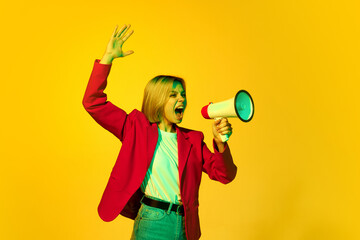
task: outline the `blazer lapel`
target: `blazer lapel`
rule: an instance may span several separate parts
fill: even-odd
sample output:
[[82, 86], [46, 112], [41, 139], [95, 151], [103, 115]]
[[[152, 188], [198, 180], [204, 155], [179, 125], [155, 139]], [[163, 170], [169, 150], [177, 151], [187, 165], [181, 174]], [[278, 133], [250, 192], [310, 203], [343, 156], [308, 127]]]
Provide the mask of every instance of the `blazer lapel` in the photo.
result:
[[182, 132], [176, 125], [177, 134], [178, 146], [178, 161], [180, 182], [181, 184], [181, 178], [186, 165], [192, 144], [187, 140], [188, 137], [186, 133]]

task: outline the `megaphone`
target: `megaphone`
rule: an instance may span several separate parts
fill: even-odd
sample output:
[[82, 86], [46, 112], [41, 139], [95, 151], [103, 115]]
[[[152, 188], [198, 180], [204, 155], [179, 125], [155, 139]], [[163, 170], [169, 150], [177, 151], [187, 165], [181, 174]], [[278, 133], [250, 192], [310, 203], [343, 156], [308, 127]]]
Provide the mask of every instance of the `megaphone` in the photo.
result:
[[[252, 118], [254, 114], [254, 103], [252, 98], [250, 94], [245, 90], [241, 90], [237, 92], [236, 97], [221, 102], [215, 103], [210, 103], [202, 108], [201, 113], [204, 118], [209, 119], [217, 119], [225, 117], [228, 118], [238, 117], [241, 121], [245, 122], [249, 122]], [[229, 139], [229, 135], [220, 135], [224, 143]]]

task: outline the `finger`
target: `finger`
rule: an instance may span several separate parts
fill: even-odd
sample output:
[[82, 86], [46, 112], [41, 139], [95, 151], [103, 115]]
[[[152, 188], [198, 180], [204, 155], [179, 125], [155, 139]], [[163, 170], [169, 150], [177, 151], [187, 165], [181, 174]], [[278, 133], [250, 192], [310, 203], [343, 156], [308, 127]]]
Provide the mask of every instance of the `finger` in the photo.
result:
[[133, 34], [134, 30], [133, 30], [127, 34], [123, 39], [123, 43], [124, 42]]
[[229, 122], [228, 121], [227, 118], [221, 118], [221, 120], [220, 124], [224, 124], [225, 122], [225, 124]]
[[218, 133], [222, 135], [226, 135], [225, 134], [230, 136], [232, 133], [232, 129], [231, 128], [227, 129], [223, 128], [225, 129], [218, 130]]
[[228, 130], [226, 129], [232, 130], [232, 129], [231, 125], [226, 125], [224, 126], [219, 127], [218, 126], [217, 131]]
[[118, 25], [116, 25], [112, 35], [112, 37], [115, 37], [116, 36], [116, 32], [118, 27]]
[[226, 132], [231, 132], [232, 130], [232, 128], [228, 127], [225, 127], [221, 128], [217, 129], [217, 130], [219, 133]]
[[128, 30], [129, 29], [131, 25], [130, 24], [129, 25], [125, 25], [126, 27], [122, 30], [124, 31], [120, 31], [122, 32], [117, 36], [120, 38], [122, 38]]
[[219, 134], [224, 135], [230, 135], [233, 133], [230, 131], [221, 131], [223, 132], [219, 132]]
[[117, 33], [115, 37], [120, 37], [122, 33], [126, 30], [127, 26], [126, 23]]
[[221, 128], [228, 126], [231, 127], [231, 124], [228, 122], [221, 122], [223, 123], [219, 123], [217, 126], [218, 129]]
[[130, 50], [128, 51], [123, 53], [123, 55], [124, 57], [134, 53], [134, 51]]
[[220, 123], [222, 120], [222, 118], [218, 118], [220, 119], [216, 119], [215, 122]]
[[222, 122], [228, 122], [228, 119], [226, 117], [222, 117], [224, 118], [221, 118]]
[[116, 33], [114, 37], [119, 37], [119, 35], [123, 32], [126, 27], [126, 25], [122, 25], [124, 26]]
[[221, 119], [214, 119], [214, 124], [217, 126], [221, 121]]

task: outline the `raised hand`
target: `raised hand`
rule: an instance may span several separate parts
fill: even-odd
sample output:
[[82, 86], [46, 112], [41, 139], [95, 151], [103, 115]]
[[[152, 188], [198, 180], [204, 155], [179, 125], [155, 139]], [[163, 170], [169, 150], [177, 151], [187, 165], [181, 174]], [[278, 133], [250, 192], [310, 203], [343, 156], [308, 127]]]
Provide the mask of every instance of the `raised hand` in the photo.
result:
[[118, 32], [118, 25], [116, 25], [113, 34], [112, 34], [103, 57], [100, 63], [111, 63], [113, 59], [120, 57], [125, 57], [135, 52], [131, 50], [124, 52], [122, 48], [122, 47], [125, 41], [132, 35], [134, 31], [132, 29], [129, 33], [128, 31], [130, 27], [130, 25], [124, 25]]

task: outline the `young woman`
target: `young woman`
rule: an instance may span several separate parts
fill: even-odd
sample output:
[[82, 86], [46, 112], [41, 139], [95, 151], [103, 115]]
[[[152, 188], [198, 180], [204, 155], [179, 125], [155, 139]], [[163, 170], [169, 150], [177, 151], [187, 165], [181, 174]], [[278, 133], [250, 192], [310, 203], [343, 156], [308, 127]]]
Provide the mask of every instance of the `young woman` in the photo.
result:
[[107, 84], [107, 78], [114, 59], [131, 55], [133, 51], [123, 51], [122, 47], [125, 41], [132, 35], [133, 31], [129, 31], [130, 25], [124, 25], [119, 31], [116, 26], [101, 61], [96, 58], [83, 100], [83, 105], [89, 114], [103, 127], [115, 135], [122, 143], [121, 149], [98, 208], [99, 215], [105, 221], [112, 221], [120, 214], [131, 219], [135, 219], [132, 239], [160, 240], [164, 239], [186, 239], [190, 240], [199, 239], [201, 234], [198, 213], [198, 195], [202, 172], [207, 173], [210, 178], [227, 184], [235, 178], [237, 168], [233, 162], [228, 144], [221, 141], [220, 134], [232, 134], [232, 127], [226, 118], [214, 121], [212, 128], [214, 137], [213, 142], [214, 154], [209, 150], [204, 142], [204, 136], [202, 132], [182, 128], [178, 126], [182, 121], [187, 104], [186, 95], [186, 88], [184, 80], [178, 77], [163, 75], [154, 78], [145, 86], [142, 111], [134, 110], [128, 114], [108, 101], [104, 90]]

